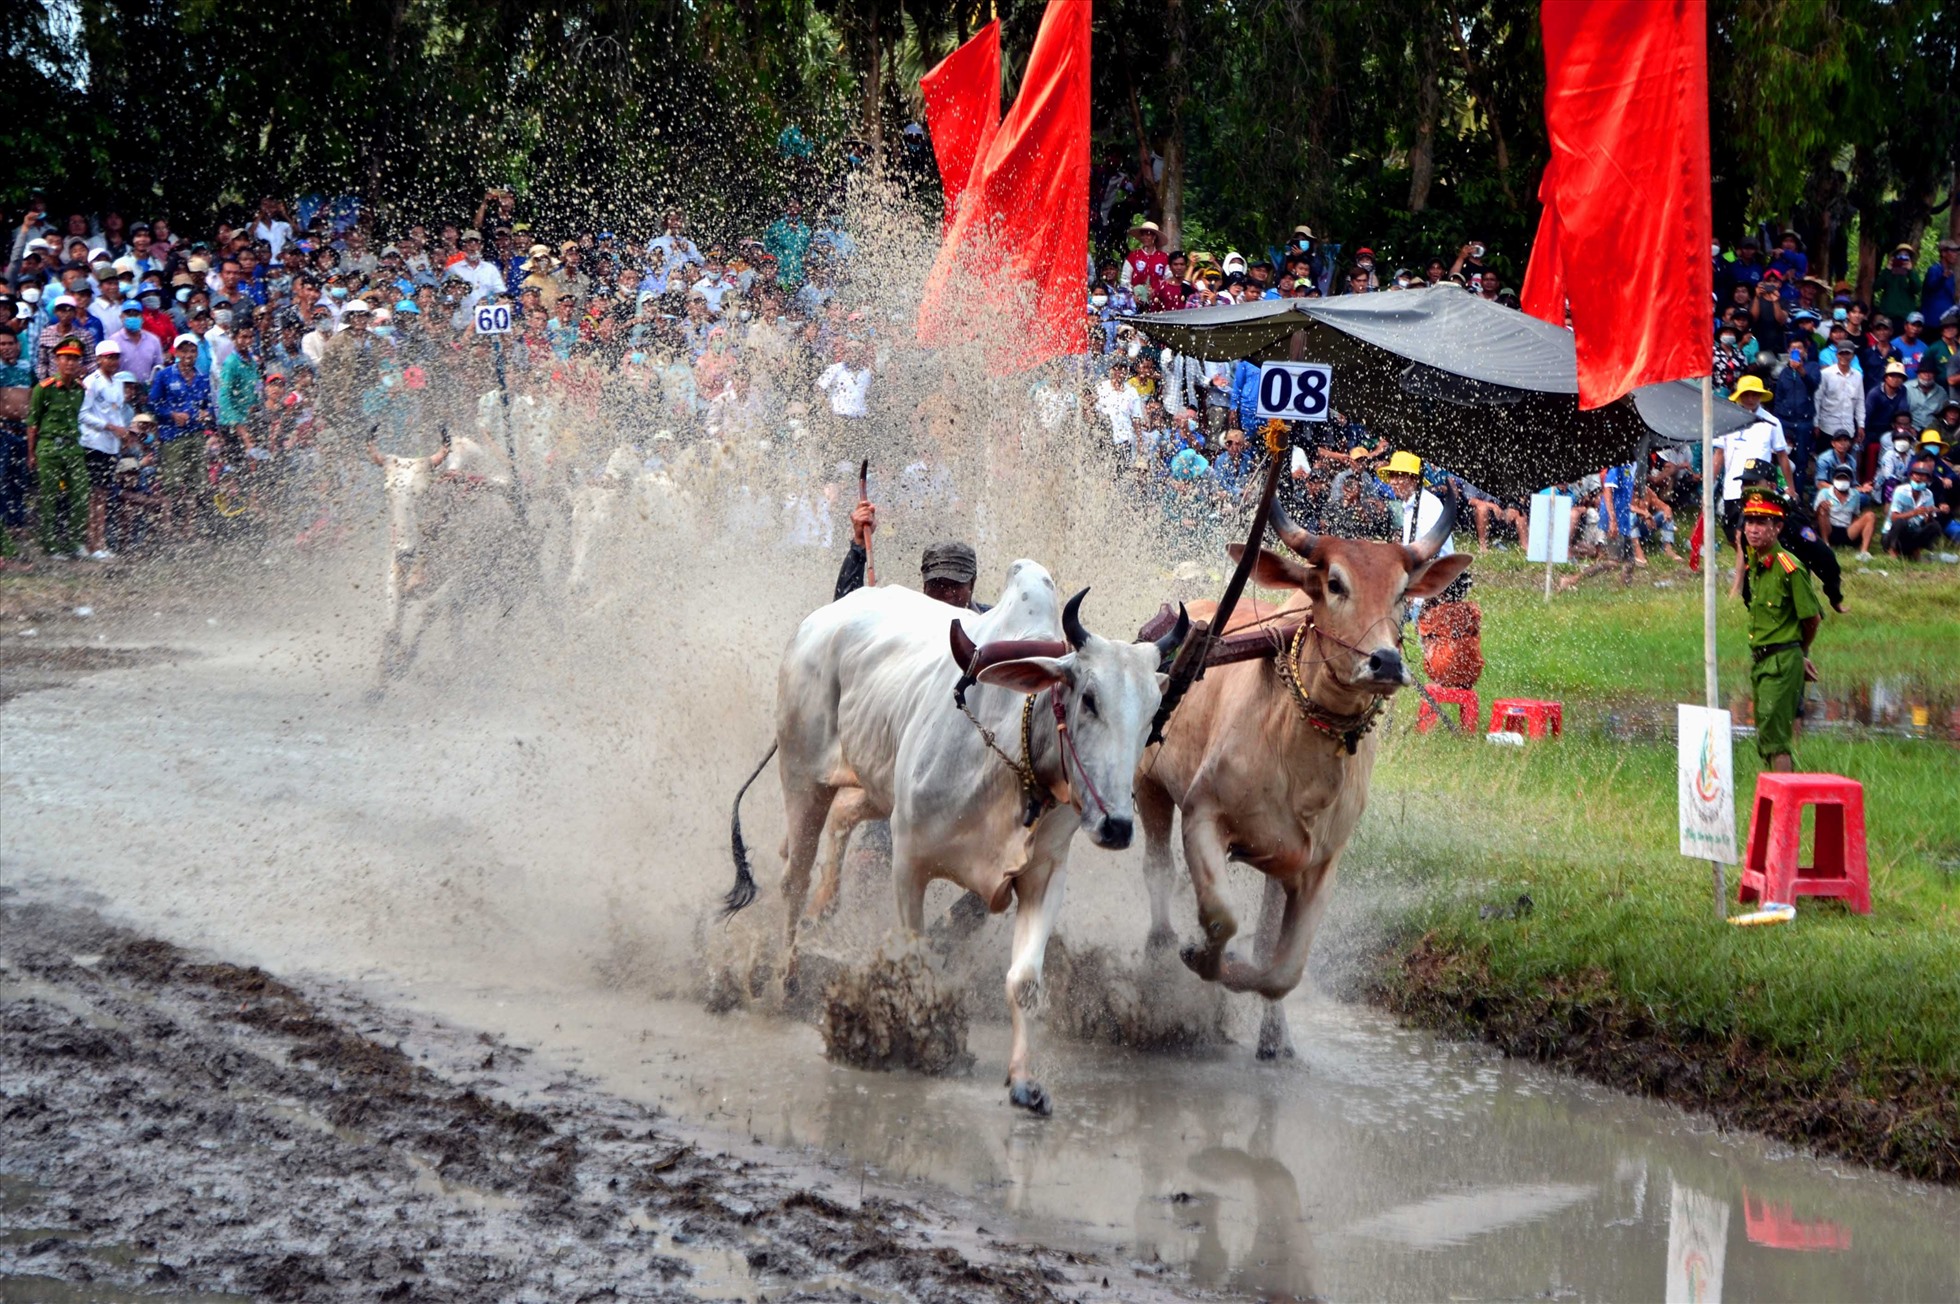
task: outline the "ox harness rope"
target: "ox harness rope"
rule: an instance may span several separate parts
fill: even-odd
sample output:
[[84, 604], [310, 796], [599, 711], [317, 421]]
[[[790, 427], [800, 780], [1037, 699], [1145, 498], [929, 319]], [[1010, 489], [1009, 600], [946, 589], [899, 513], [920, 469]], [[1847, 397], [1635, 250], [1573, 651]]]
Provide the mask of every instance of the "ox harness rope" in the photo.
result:
[[[1039, 778], [1032, 760], [1032, 733], [1034, 709], [1038, 694], [1025, 695], [1021, 715], [1021, 756], [1018, 760], [1000, 747], [995, 734], [979, 721], [965, 701], [963, 693], [956, 693], [956, 703], [979, 733], [983, 742], [1013, 770], [1018, 778], [1024, 803], [1022, 826], [1029, 827], [1048, 810], [1061, 803], [1052, 789]], [[1077, 754], [1059, 694], [1050, 690], [1050, 700], [1059, 742], [1064, 755], [1062, 782], [1072, 785], [1067, 767], [1071, 760], [1089, 796], [1107, 819], [1108, 809]]]
[[1372, 704], [1361, 712], [1349, 714], [1332, 712], [1314, 701], [1301, 682], [1300, 671], [1306, 636], [1310, 633], [1360, 654], [1360, 648], [1318, 628], [1310, 617], [1297, 628], [1287, 652], [1275, 658], [1275, 671], [1288, 688], [1303, 721], [1310, 727], [1335, 739], [1343, 744], [1348, 755], [1355, 755], [1360, 739], [1374, 729], [1388, 702], [1387, 696], [1378, 696]]

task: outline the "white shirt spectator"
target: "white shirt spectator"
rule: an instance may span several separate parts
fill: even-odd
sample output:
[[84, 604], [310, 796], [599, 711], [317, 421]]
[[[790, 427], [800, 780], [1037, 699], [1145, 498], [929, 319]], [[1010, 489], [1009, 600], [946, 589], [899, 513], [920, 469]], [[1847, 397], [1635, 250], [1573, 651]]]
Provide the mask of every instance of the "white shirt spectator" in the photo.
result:
[[694, 243], [683, 235], [671, 235], [663, 234], [650, 242], [648, 250], [660, 252], [664, 269], [670, 273], [689, 264], [704, 264], [706, 260]]
[[1109, 423], [1111, 441], [1121, 449], [1128, 450], [1135, 446], [1137, 429], [1144, 416], [1143, 401], [1139, 393], [1126, 383], [1112, 387], [1106, 384], [1099, 389], [1096, 396], [1097, 409]]
[[1842, 372], [1834, 365], [1823, 369], [1815, 396], [1815, 428], [1827, 436], [1838, 430], [1861, 431], [1864, 426], [1866, 411], [1865, 392], [1861, 376], [1855, 367], [1849, 372]]
[[85, 378], [83, 403], [79, 414], [80, 442], [83, 448], [111, 455], [119, 454], [121, 447], [120, 435], [109, 427], [127, 428], [134, 412], [123, 398], [123, 385], [97, 370]]
[[504, 278], [493, 261], [478, 258], [474, 263], [467, 256], [450, 266], [447, 275], [461, 275], [473, 288], [462, 304], [463, 310], [473, 309], [486, 295], [504, 296], [508, 292]]
[[723, 274], [719, 276], [704, 276], [695, 281], [690, 291], [700, 293], [707, 299], [709, 311], [717, 317], [721, 316], [723, 299], [738, 288], [733, 280]]
[[863, 419], [868, 417], [868, 397], [874, 373], [868, 365], [854, 370], [841, 361], [832, 364], [818, 377], [817, 386], [828, 395], [833, 415], [850, 419]]
[[253, 224], [251, 232], [254, 239], [268, 244], [273, 258], [277, 259], [285, 246], [293, 238], [293, 229], [289, 222], [276, 218], [269, 223], [261, 219]]
[[[1401, 502], [1402, 531], [1401, 542], [1407, 546], [1434, 527], [1442, 517], [1443, 507], [1441, 500], [1427, 489], [1418, 489], [1415, 512], [1410, 512], [1408, 502]], [[1446, 537], [1438, 552], [1438, 556], [1448, 556], [1454, 553], [1453, 541]]]
[[1780, 422], [1766, 411], [1757, 411], [1757, 421], [1742, 430], [1721, 437], [1717, 442], [1723, 453], [1723, 497], [1726, 502], [1740, 499], [1742, 489], [1741, 478], [1747, 464], [1752, 461], [1774, 462], [1776, 453], [1787, 453], [1789, 447]]

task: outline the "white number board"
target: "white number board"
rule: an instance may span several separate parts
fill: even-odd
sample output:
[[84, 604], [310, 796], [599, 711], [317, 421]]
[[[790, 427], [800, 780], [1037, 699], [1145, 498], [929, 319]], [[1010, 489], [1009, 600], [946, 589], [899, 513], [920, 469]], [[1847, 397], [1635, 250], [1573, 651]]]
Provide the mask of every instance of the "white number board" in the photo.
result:
[[474, 313], [475, 331], [480, 334], [500, 334], [509, 333], [512, 328], [511, 310], [508, 304], [500, 303], [482, 303], [477, 306]]
[[1572, 498], [1544, 489], [1531, 497], [1527, 536], [1527, 561], [1535, 563], [1564, 563], [1569, 561]]
[[1261, 419], [1277, 419], [1293, 421], [1326, 421], [1331, 411], [1332, 369], [1328, 364], [1292, 362], [1266, 362], [1261, 365], [1256, 416]]

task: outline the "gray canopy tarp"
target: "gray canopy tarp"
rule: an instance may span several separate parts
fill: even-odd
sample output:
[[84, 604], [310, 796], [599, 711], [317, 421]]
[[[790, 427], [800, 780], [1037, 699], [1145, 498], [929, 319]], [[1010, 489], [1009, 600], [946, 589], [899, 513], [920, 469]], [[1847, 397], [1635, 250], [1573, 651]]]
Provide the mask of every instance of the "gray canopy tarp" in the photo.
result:
[[[1699, 442], [1701, 430], [1700, 384], [1689, 380], [1650, 385], [1602, 409], [1582, 412], [1578, 407], [1575, 351], [1571, 333], [1448, 284], [1425, 289], [1318, 299], [1271, 300], [1128, 317], [1147, 337], [1182, 354], [1213, 361], [1286, 359], [1294, 330], [1305, 332], [1303, 359], [1333, 364], [1335, 407], [1494, 494], [1520, 495], [1628, 460], [1648, 433], [1668, 442]], [[1752, 419], [1744, 408], [1716, 400], [1715, 434], [1741, 429]]]

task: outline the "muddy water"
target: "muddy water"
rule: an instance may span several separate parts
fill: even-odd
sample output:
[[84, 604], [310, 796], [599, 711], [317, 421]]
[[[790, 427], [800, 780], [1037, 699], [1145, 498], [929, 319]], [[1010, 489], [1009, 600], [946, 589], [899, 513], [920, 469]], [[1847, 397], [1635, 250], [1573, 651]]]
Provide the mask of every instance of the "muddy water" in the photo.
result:
[[[642, 753], [602, 682], [573, 681], [569, 695], [470, 692], [472, 668], [439, 665], [424, 689], [363, 703], [360, 657], [202, 624], [172, 633], [183, 658], [16, 697], [0, 712], [0, 879], [28, 896], [94, 899], [118, 920], [243, 961], [358, 980], [373, 994], [506, 1035], [694, 1122], [857, 1165], [878, 1178], [952, 1191], [980, 1223], [1161, 1266], [1170, 1284], [1334, 1298], [1656, 1298], [1688, 1290], [1735, 1299], [1930, 1299], [1960, 1294], [1960, 1198], [1712, 1133], [1687, 1116], [1402, 1030], [1368, 1010], [1301, 996], [1291, 1007], [1300, 1061], [1261, 1066], [1241, 1043], [1208, 1056], [1141, 1055], [1042, 1037], [1037, 1064], [1058, 1103], [1053, 1120], [1031, 1120], [1004, 1105], [1005, 1028], [976, 1023], [972, 1075], [941, 1079], [860, 1073], [826, 1064], [813, 1028], [748, 1012], [716, 1018], [686, 997], [704, 967], [757, 936], [708, 926], [706, 908], [725, 882], [725, 795], [758, 751], [754, 725], [732, 726], [710, 765]], [[1133, 949], [1143, 925], [1133, 862], [1078, 852], [1063, 931], [1073, 941]], [[888, 888], [850, 876], [833, 938], [875, 937], [890, 910]], [[975, 945], [1004, 950], [997, 920]]]

